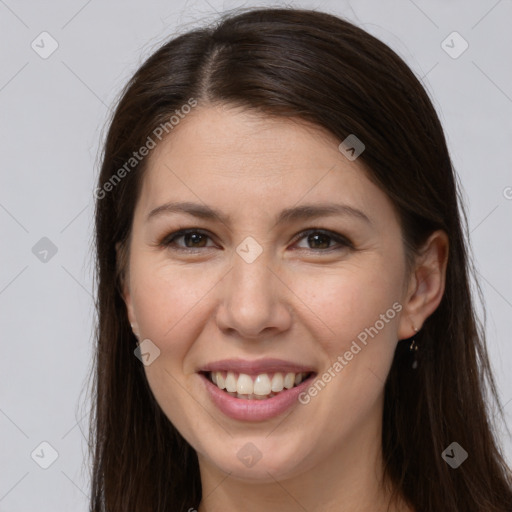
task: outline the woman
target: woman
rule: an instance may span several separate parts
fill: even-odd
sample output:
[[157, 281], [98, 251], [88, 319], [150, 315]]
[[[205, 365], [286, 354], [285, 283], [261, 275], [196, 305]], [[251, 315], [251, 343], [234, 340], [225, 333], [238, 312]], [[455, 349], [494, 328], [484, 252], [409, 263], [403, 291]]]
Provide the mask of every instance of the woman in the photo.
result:
[[297, 9], [262, 9], [224, 18], [217, 26], [189, 32], [168, 42], [145, 62], [126, 87], [109, 127], [97, 191], [96, 228], [99, 318], [94, 413], [91, 428], [94, 451], [91, 511], [330, 511], [499, 512], [512, 510], [510, 471], [500, 453], [485, 398], [486, 388], [498, 402], [482, 330], [475, 316], [469, 283], [470, 266], [455, 178], [440, 122], [424, 89], [404, 62], [384, 44], [348, 22], [327, 14]]

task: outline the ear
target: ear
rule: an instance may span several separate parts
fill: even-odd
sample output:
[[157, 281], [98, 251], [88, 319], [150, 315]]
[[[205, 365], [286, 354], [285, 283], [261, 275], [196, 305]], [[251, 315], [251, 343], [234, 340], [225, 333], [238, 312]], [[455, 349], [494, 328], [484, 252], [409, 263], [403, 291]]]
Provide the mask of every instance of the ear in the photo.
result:
[[410, 275], [407, 294], [404, 300], [398, 333], [398, 340], [411, 338], [415, 333], [414, 327], [419, 331], [427, 318], [436, 310], [444, 294], [449, 250], [449, 242], [447, 234], [442, 230], [437, 230], [429, 236], [416, 260], [414, 268]]
[[[129, 282], [129, 277], [127, 272], [122, 272], [119, 277], [120, 281], [121, 293], [124, 301], [126, 305], [128, 318], [134, 333], [137, 338], [139, 337], [139, 330], [134, 310], [131, 294]], [[124, 249], [119, 241], [115, 244], [116, 254], [116, 261], [118, 266], [125, 262], [125, 254], [123, 253]]]

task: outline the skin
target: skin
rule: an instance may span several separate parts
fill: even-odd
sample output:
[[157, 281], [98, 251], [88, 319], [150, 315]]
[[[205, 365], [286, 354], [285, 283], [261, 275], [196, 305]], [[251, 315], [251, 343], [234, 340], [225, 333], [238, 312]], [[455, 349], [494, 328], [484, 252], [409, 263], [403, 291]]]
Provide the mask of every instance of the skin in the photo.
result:
[[[448, 241], [441, 230], [429, 237], [411, 273], [407, 274], [399, 220], [389, 197], [368, 179], [362, 163], [348, 160], [338, 149], [340, 141], [322, 129], [303, 122], [272, 118], [230, 106], [200, 106], [186, 117], [151, 154], [133, 220], [124, 296], [130, 321], [140, 340], [149, 339], [160, 349], [160, 354], [145, 370], [151, 390], [165, 414], [198, 453], [203, 491], [199, 512], [236, 511], [385, 511], [391, 491], [382, 478], [381, 437], [384, 384], [398, 340], [411, 337], [438, 305], [444, 291]], [[307, 405], [299, 405], [276, 418], [259, 422], [242, 422], [226, 417], [210, 400], [196, 371], [201, 365], [226, 358], [278, 358], [314, 366], [320, 376], [349, 349], [358, 334], [374, 324], [396, 302], [403, 307]], [[353, 216], [332, 216], [277, 225], [274, 219], [283, 208], [329, 202], [345, 204], [364, 212], [370, 223]], [[146, 220], [151, 210], [170, 201], [188, 201], [211, 206], [232, 217], [232, 223], [195, 218], [182, 213], [165, 213]], [[249, 235], [263, 248], [260, 256], [249, 264], [237, 254], [236, 247]], [[330, 231], [348, 238], [354, 247], [340, 245], [335, 240], [296, 235], [310, 227]], [[236, 453], [250, 441], [261, 452], [261, 459], [250, 468], [241, 463]], [[175, 239], [175, 248], [158, 245], [162, 239], [181, 228], [197, 228], [207, 235]], [[411, 510], [400, 502], [389, 510]], [[196, 248], [189, 254], [177, 248]]]

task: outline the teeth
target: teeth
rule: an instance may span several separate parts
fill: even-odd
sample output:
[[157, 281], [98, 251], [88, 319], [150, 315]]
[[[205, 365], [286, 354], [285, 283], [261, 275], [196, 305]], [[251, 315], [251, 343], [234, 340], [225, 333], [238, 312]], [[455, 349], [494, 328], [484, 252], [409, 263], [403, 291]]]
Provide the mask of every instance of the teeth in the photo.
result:
[[214, 375], [216, 376], [215, 379], [214, 383], [221, 389], [225, 389], [226, 387], [225, 380], [221, 372], [212, 372], [212, 380]]
[[[236, 392], [237, 390], [237, 381], [233, 372], [228, 372], [225, 381], [226, 390], [229, 392]], [[215, 372], [218, 373], [220, 372]]]
[[246, 394], [248, 395], [253, 393], [254, 389], [254, 385], [252, 380], [251, 377], [245, 374], [240, 374], [237, 383], [236, 390], [238, 394]]
[[282, 391], [284, 388], [284, 379], [282, 374], [281, 373], [277, 373], [273, 376], [271, 386], [271, 391], [276, 392]]
[[254, 382], [253, 390], [253, 394], [262, 396], [267, 395], [272, 391], [271, 382], [267, 374], [262, 374], [257, 376]]
[[300, 372], [296, 374], [291, 372], [285, 374], [278, 372], [271, 377], [265, 373], [258, 375], [254, 378], [246, 374], [237, 374], [231, 371], [225, 372], [216, 371], [210, 373], [211, 380], [218, 387], [225, 390], [230, 394], [239, 398], [248, 399], [262, 399], [271, 397], [285, 389], [289, 389], [301, 383], [308, 374]]
[[284, 379], [284, 387], [288, 389], [292, 388], [294, 386], [295, 380], [295, 374], [293, 373], [287, 373]]

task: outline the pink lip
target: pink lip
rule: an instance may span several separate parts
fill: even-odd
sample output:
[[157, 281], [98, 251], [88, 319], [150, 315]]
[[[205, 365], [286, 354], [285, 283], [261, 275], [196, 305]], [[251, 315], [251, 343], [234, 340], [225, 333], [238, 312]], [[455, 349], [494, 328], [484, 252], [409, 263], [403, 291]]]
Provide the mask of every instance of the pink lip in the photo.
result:
[[256, 375], [264, 373], [281, 372], [305, 373], [314, 372], [314, 368], [279, 359], [263, 359], [252, 361], [240, 359], [227, 359], [210, 363], [199, 369], [197, 371], [209, 372], [214, 371], [231, 371], [239, 373], [244, 373], [248, 375]]
[[286, 389], [275, 396], [271, 398], [260, 400], [256, 399], [252, 400], [246, 400], [233, 397], [213, 384], [204, 374], [198, 373], [206, 388], [209, 395], [215, 405], [226, 415], [236, 420], [243, 421], [263, 421], [278, 416], [287, 410], [292, 406], [299, 403], [298, 397], [311, 383], [316, 374], [314, 374], [302, 382], [297, 386], [290, 389]]

